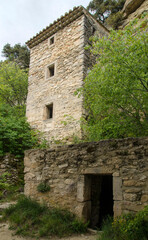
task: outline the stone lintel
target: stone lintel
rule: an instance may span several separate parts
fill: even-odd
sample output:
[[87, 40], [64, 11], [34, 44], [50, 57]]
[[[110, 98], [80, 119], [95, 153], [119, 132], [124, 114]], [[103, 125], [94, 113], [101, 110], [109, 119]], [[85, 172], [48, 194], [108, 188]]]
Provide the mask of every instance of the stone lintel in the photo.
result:
[[83, 175], [88, 174], [93, 174], [91, 175], [95, 174], [93, 175], [98, 174], [112, 174], [112, 169], [108, 169], [103, 167], [98, 167], [100, 168], [88, 168], [84, 170], [83, 170], [82, 174], [85, 174]]

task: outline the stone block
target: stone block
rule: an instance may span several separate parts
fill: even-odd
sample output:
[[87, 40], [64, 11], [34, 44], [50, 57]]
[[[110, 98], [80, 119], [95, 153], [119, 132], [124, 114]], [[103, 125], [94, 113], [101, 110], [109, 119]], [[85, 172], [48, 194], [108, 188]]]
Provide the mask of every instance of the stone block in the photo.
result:
[[136, 201], [137, 197], [137, 194], [127, 193], [125, 193], [124, 196], [124, 200], [129, 201], [133, 201], [131, 202]]
[[122, 202], [120, 201], [114, 201], [113, 212], [114, 210], [114, 217], [117, 217], [121, 215], [122, 211]]
[[148, 195], [143, 195], [141, 198], [141, 202], [144, 203], [146, 203], [147, 202], [148, 204]]
[[143, 207], [143, 205], [139, 202], [140, 203], [136, 203], [129, 201], [125, 201], [125, 199], [122, 203], [122, 209], [124, 210], [133, 211], [131, 212], [136, 212], [140, 211]]
[[134, 180], [125, 180], [124, 182], [123, 180], [123, 185], [127, 187], [133, 186], [133, 188], [136, 184], [136, 181]]
[[58, 166], [60, 169], [68, 167], [68, 163], [66, 163]]
[[78, 203], [78, 204], [76, 208], [75, 209], [75, 213], [86, 222], [88, 222], [90, 220], [91, 212], [91, 201], [86, 201], [88, 202]]
[[123, 199], [122, 192], [122, 179], [119, 177], [115, 177], [114, 175], [113, 180], [113, 198], [116, 202], [118, 199], [118, 201]]
[[74, 184], [74, 180], [72, 179], [66, 179], [65, 182], [65, 184], [69, 185]]
[[81, 175], [81, 179], [80, 177], [77, 184], [77, 201], [79, 202], [83, 202], [87, 201], [91, 199], [91, 182], [89, 176], [84, 176], [86, 175], [82, 176]]

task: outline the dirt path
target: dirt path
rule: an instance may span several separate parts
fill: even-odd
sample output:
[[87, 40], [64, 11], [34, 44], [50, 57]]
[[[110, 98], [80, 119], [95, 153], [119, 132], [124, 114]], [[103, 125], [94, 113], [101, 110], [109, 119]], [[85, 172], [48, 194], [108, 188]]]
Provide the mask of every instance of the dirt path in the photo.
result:
[[[36, 240], [36, 238], [27, 238], [21, 237], [14, 235], [14, 231], [10, 230], [9, 229], [9, 225], [6, 223], [0, 223], [0, 240]], [[51, 240], [96, 240], [97, 238], [98, 237], [94, 234], [82, 234], [78, 236], [73, 236], [65, 238], [50, 238], [50, 239]], [[42, 238], [39, 240], [45, 240], [49, 239], [49, 238]]]

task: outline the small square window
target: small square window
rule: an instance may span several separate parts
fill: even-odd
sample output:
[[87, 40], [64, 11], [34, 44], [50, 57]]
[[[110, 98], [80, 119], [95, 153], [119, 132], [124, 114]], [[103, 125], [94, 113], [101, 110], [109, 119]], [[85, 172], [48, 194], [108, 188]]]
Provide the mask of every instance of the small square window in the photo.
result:
[[55, 34], [53, 35], [50, 37], [49, 36], [48, 43], [49, 47], [55, 44], [55, 40], [56, 40]]
[[47, 70], [46, 77], [48, 78], [54, 76], [55, 74], [55, 64], [53, 64], [49, 66], [48, 65]]
[[53, 103], [49, 105], [46, 105], [46, 119], [52, 119], [53, 117]]
[[54, 37], [55, 36], [51, 37], [49, 43], [50, 41], [50, 45], [54, 44]]

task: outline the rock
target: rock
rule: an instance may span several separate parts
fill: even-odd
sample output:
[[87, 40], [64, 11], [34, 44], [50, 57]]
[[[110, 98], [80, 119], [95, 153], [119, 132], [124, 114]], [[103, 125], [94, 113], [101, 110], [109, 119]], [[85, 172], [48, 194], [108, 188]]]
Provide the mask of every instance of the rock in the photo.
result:
[[148, 10], [148, 0], [127, 0], [125, 3], [124, 7], [122, 11], [123, 15], [123, 19], [122, 24], [120, 27], [121, 28], [123, 28], [136, 18], [139, 18], [142, 14], [143, 13]]
[[126, 17], [130, 14], [136, 11], [145, 0], [126, 0], [124, 7], [122, 11], [123, 11], [125, 17]]

